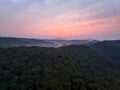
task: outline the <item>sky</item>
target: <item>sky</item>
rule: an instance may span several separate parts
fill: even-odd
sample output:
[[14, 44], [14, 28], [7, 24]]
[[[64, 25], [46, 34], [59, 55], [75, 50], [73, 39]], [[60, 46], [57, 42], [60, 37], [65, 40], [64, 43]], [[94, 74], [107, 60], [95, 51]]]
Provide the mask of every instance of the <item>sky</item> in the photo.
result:
[[120, 0], [0, 0], [0, 36], [15, 37], [21, 37], [40, 38], [44, 38], [49, 39], [53, 38], [72, 39], [84, 39], [88, 38], [95, 39], [103, 40], [114, 39], [120, 39]]

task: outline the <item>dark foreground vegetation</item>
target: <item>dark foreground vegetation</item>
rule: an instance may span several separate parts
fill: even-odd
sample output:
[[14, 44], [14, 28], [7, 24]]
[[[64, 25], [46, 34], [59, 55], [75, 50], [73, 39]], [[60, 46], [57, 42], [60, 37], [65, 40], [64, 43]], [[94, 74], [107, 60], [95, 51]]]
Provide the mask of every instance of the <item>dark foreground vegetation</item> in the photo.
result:
[[[0, 90], [120, 90], [120, 63], [119, 65], [120, 59], [120, 48], [118, 44], [116, 45], [109, 44], [105, 42], [103, 43], [106, 45], [100, 44], [96, 44], [88, 46], [83, 46], [81, 45], [77, 46], [71, 45], [73, 46], [69, 46], [57, 48], [27, 47], [22, 47], [4, 48], [0, 48]], [[106, 48], [104, 47], [102, 46], [106, 46]]]

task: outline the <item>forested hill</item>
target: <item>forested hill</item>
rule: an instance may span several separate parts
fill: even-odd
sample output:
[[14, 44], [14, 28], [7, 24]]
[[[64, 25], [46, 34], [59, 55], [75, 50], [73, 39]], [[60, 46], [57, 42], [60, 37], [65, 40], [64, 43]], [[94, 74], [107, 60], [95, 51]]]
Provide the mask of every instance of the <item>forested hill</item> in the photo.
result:
[[93, 49], [105, 56], [106, 56], [114, 62], [114, 63], [119, 64], [120, 64], [120, 40], [115, 40], [111, 41], [104, 41], [95, 43], [89, 46], [93, 48], [91, 49]]
[[0, 48], [0, 90], [120, 90], [120, 67], [118, 64], [111, 62], [112, 57], [102, 55], [101, 53], [96, 50], [100, 49], [99, 47], [95, 45], [91, 46], [75, 45], [70, 45], [72, 46], [66, 46], [58, 48], [52, 48], [32, 47], [22, 47], [4, 48]]

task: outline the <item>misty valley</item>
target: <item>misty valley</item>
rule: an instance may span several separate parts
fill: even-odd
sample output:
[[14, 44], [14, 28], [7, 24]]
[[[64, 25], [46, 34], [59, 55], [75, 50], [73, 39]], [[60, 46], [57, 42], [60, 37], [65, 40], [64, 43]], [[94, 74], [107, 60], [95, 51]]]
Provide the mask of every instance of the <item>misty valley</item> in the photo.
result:
[[[50, 42], [43, 40], [38, 40], [10, 38], [0, 38], [0, 47], [1, 45], [0, 52], [0, 90], [120, 90], [120, 40], [102, 41], [93, 41], [85, 40], [83, 44], [83, 40], [78, 42], [79, 41], [64, 41], [65, 42], [71, 42], [67, 45], [63, 45], [59, 47], [40, 47], [40, 43], [46, 43], [46, 45], [52, 44], [53, 45], [53, 40]], [[63, 42], [63, 41], [55, 40], [54, 42], [59, 43]], [[36, 46], [35, 42], [39, 43], [39, 46]], [[29, 44], [33, 43], [32, 44], [34, 45], [27, 45]], [[32, 43], [27, 43], [30, 42]], [[73, 42], [75, 43], [70, 43]]]

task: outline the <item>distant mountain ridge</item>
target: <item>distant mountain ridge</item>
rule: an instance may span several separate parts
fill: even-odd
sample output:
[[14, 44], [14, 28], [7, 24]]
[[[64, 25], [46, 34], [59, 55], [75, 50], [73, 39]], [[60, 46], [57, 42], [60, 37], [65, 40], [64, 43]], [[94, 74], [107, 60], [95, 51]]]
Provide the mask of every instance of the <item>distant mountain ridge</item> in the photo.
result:
[[0, 47], [12, 47], [17, 46], [15, 47], [20, 46], [43, 46], [47, 47], [47, 44], [49, 46], [53, 45], [53, 43], [45, 41], [46, 40], [34, 39], [21, 38], [7, 37], [0, 37]]
[[26, 46], [32, 46], [47, 47], [58, 47], [70, 45], [84, 45], [99, 42], [96, 40], [59, 40], [55, 39], [51, 40], [47, 39], [36, 39], [26, 38], [22, 38], [8, 37], [0, 37], [0, 47], [11, 47]]

